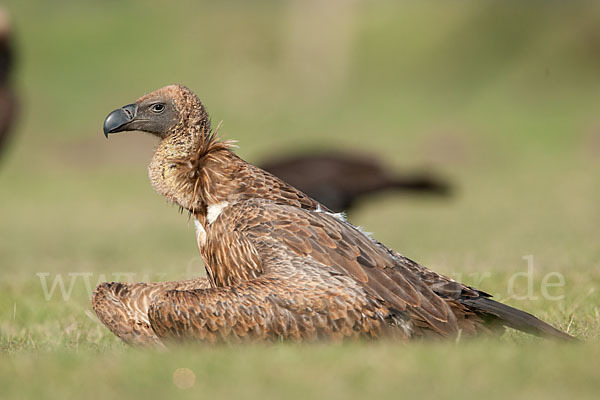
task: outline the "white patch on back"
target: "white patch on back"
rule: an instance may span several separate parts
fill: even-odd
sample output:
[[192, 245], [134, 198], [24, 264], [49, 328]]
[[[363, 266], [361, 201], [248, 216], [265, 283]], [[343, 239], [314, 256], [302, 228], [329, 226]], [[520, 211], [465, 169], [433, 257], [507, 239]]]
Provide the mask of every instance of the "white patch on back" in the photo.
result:
[[202, 224], [196, 219], [195, 218], [194, 222], [196, 233], [196, 235], [197, 243], [199, 247], [203, 247], [206, 241], [206, 232]]
[[345, 214], [344, 212], [341, 212], [337, 213], [326, 213], [337, 219], [343, 222], [348, 222], [346, 219]]
[[212, 224], [217, 218], [221, 213], [229, 204], [229, 203], [225, 201], [214, 205], [209, 205], [207, 208], [207, 219], [208, 225]]
[[355, 226], [356, 228], [357, 229], [363, 234], [367, 236], [372, 239], [371, 234], [372, 236], [372, 232], [365, 231], [361, 226]]
[[334, 213], [325, 211], [322, 209], [320, 204], [318, 204], [316, 209], [314, 211], [318, 213], [323, 213], [331, 216], [337, 219], [342, 222], [347, 224], [355, 228], [370, 239], [372, 241], [376, 243], [378, 243], [371, 237], [372, 233], [363, 230], [362, 227], [353, 225], [346, 219], [346, 215], [345, 212]]
[[343, 222], [348, 222], [346, 219], [345, 212], [334, 213], [325, 211], [322, 209], [320, 204], [317, 204], [317, 208], [314, 211], [318, 213], [324, 213], [329, 215]]

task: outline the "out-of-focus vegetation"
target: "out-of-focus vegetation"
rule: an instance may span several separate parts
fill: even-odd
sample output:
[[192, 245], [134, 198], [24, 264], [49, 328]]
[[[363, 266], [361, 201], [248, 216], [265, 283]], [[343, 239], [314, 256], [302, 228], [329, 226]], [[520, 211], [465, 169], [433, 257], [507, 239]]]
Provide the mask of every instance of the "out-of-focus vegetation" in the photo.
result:
[[[600, 200], [600, 5], [592, 2], [442, 1], [403, 2], [383, 1], [202, 2], [192, 1], [13, 1], [4, 2], [13, 17], [19, 54], [17, 84], [22, 96], [22, 117], [10, 146], [0, 161], [0, 385], [6, 397], [106, 397], [110, 396], [312, 397], [412, 396], [510, 398], [592, 397], [600, 391], [597, 373], [599, 368]], [[176, 82], [185, 84], [200, 95], [215, 121], [224, 120], [223, 134], [239, 140], [239, 153], [251, 162], [286, 151], [329, 147], [359, 150], [375, 154], [399, 168], [425, 164], [443, 171], [460, 189], [451, 202], [384, 195], [363, 203], [352, 218], [378, 239], [434, 269], [471, 283], [586, 340], [579, 346], [559, 346], [511, 333], [502, 338], [452, 343], [362, 343], [340, 346], [197, 347], [161, 354], [131, 350], [120, 343], [90, 313], [89, 293], [98, 280], [175, 279], [202, 271], [190, 223], [151, 190], [145, 171], [155, 139], [135, 133], [104, 140], [101, 123], [109, 111], [161, 86]], [[193, 390], [177, 390], [171, 379], [176, 368], [188, 368], [197, 375]], [[526, 255], [535, 257], [530, 297], [518, 299], [530, 289], [524, 276], [517, 279], [512, 293], [507, 285], [514, 273], [527, 272]], [[565, 286], [548, 288], [551, 299], [542, 292], [542, 279], [550, 272], [562, 273]], [[70, 294], [65, 301], [59, 286], [49, 294], [60, 276]]]

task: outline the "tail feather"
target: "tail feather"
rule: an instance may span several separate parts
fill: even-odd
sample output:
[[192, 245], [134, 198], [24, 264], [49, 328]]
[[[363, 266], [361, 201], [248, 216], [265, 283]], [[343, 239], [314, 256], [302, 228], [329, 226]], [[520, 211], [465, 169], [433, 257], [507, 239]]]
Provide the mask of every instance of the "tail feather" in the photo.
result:
[[562, 331], [557, 329], [528, 313], [498, 302], [485, 297], [479, 297], [475, 298], [462, 298], [458, 301], [476, 312], [495, 317], [505, 326], [539, 336], [551, 337], [566, 340], [575, 340], [574, 337]]

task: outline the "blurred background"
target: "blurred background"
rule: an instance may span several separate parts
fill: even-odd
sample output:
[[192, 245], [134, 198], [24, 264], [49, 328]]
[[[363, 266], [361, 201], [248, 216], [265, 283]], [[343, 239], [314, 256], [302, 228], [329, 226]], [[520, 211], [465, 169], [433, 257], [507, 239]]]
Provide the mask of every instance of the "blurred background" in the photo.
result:
[[[0, 328], [2, 351], [73, 348], [110, 349], [122, 347], [90, 314], [89, 291], [77, 273], [89, 274], [92, 289], [98, 280], [176, 279], [204, 271], [195, 246], [192, 224], [153, 192], [145, 172], [156, 142], [152, 136], [134, 133], [104, 139], [101, 123], [109, 112], [161, 86], [178, 82], [197, 92], [215, 122], [224, 121], [222, 135], [239, 141], [238, 155], [256, 164], [290, 154], [336, 150], [365, 154], [395, 172], [420, 168], [438, 173], [456, 188], [452, 197], [414, 197], [385, 192], [362, 200], [351, 215], [352, 221], [388, 245], [438, 271], [454, 276], [587, 338], [598, 338], [600, 267], [600, 3], [585, 1], [362, 1], [358, 0], [234, 1], [68, 1], [3, 1], [11, 22], [15, 52], [13, 86], [19, 96], [20, 114], [0, 155]], [[511, 274], [527, 271], [527, 255], [534, 255], [533, 297], [512, 300], [505, 285]], [[551, 302], [541, 296], [540, 282], [547, 272], [562, 273], [566, 284], [551, 293], [565, 299]], [[48, 300], [42, 285], [45, 278], [49, 291], [57, 275], [73, 286], [67, 301], [56, 291]], [[527, 293], [528, 281], [519, 279], [518, 293]]]

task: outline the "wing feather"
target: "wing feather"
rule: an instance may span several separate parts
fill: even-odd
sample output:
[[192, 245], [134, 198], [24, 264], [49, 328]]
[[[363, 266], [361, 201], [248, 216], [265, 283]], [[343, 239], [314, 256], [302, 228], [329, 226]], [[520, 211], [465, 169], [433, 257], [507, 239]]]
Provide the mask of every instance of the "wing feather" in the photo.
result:
[[[326, 212], [313, 211], [263, 200], [249, 200], [261, 209], [261, 221], [258, 225], [267, 224], [270, 237], [278, 240], [286, 246], [293, 255], [311, 258], [326, 266], [333, 267], [343, 274], [350, 276], [370, 293], [388, 303], [392, 309], [402, 311], [407, 310], [421, 324], [444, 336], [457, 331], [456, 319], [446, 301], [437, 294], [420, 278], [418, 268], [404, 261], [409, 259], [397, 257], [386, 248], [366, 235], [354, 226]], [[253, 231], [255, 225], [249, 223]]]

